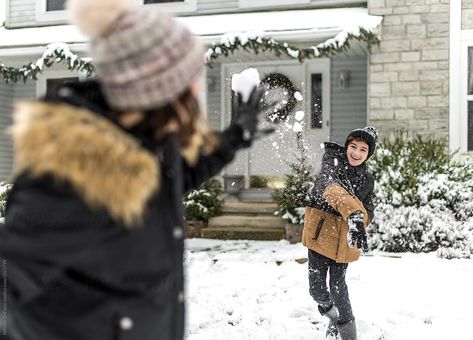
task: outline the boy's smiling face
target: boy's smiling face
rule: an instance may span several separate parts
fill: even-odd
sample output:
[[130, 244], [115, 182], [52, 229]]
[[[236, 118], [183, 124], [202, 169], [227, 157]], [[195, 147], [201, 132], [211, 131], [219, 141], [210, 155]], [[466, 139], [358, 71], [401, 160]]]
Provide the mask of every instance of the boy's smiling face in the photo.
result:
[[354, 140], [350, 141], [347, 147], [346, 154], [350, 165], [355, 167], [360, 165], [367, 159], [368, 155], [369, 147], [367, 143], [361, 140], [357, 139], [352, 139]]

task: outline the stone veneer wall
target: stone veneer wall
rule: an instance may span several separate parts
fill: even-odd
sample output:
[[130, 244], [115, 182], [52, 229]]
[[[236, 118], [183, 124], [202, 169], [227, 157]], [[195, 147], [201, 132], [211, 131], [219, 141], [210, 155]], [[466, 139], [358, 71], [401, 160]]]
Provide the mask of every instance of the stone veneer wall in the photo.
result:
[[462, 0], [462, 21], [461, 26], [463, 31], [464, 30], [473, 29], [473, 0]]
[[386, 137], [393, 131], [400, 128], [406, 128], [411, 135], [416, 134], [439, 137], [448, 136], [449, 90], [449, 0], [368, 0], [370, 15], [380, 15], [384, 17], [381, 30], [381, 44], [371, 50], [369, 65], [369, 111], [368, 118], [370, 123], [380, 129], [381, 135]]

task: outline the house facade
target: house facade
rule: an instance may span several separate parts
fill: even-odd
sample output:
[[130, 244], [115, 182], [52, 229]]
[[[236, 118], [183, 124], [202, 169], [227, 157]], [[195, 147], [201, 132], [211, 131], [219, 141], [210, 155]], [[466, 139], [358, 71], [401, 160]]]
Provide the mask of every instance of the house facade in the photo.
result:
[[[467, 75], [473, 74], [473, 26], [473, 0], [371, 0], [367, 1], [345, 0], [188, 0], [167, 2], [163, 1], [136, 0], [142, 6], [149, 6], [156, 10], [171, 11], [193, 30], [214, 55], [201, 80], [203, 91], [201, 100], [213, 129], [222, 130], [231, 121], [231, 76], [250, 66], [257, 69], [268, 88], [269, 96], [284, 99], [276, 117], [269, 117], [262, 125], [276, 126], [277, 132], [269, 138], [258, 141], [252, 149], [240, 154], [222, 175], [244, 175], [246, 188], [252, 186], [259, 177], [280, 177], [289, 171], [287, 163], [295, 159], [297, 152], [296, 134], [302, 135], [312, 164], [318, 166], [323, 151], [320, 144], [330, 139], [341, 143], [352, 129], [370, 124], [379, 128], [381, 137], [389, 137], [393, 131], [403, 128], [414, 134], [448, 138], [451, 150], [459, 149], [464, 156], [473, 153], [473, 79]], [[0, 63], [16, 69], [42, 57], [48, 43], [65, 42], [77, 57], [87, 57], [87, 40], [74, 27], [67, 24], [67, 14], [62, 0], [6, 0], [4, 28], [0, 28]], [[70, 71], [65, 63], [44, 67], [37, 80], [5, 82], [0, 75], [0, 123], [2, 130], [11, 123], [11, 113], [14, 101], [34, 99], [65, 78], [84, 77], [81, 73]], [[7, 135], [0, 134], [0, 181], [8, 180], [12, 167], [12, 147]], [[361, 26], [363, 32], [374, 28], [380, 40], [378, 45], [369, 46], [369, 41], [356, 38]], [[264, 37], [279, 42], [282, 54], [260, 49]], [[311, 51], [311, 58], [300, 58], [300, 51]], [[240, 48], [249, 39], [255, 43], [250, 47]], [[319, 52], [344, 45], [327, 54]], [[222, 49], [235, 49], [226, 56]]]

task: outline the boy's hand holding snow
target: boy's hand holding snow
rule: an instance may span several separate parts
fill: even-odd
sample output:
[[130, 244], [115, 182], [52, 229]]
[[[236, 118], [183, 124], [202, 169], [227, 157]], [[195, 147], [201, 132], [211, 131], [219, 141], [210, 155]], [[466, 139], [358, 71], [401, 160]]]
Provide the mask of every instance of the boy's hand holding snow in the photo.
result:
[[367, 238], [366, 231], [364, 225], [363, 215], [359, 210], [350, 215], [347, 220], [349, 229], [347, 236], [347, 242], [350, 247], [354, 247], [356, 242], [357, 247], [365, 253], [368, 249]]

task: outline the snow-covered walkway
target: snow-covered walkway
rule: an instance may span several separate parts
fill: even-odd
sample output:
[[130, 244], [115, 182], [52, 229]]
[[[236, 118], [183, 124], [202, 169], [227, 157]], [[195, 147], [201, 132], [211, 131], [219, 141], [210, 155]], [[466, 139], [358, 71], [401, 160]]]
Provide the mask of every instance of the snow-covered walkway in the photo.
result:
[[[198, 239], [186, 240], [185, 264], [187, 271], [187, 340], [271, 340], [324, 339], [326, 320], [318, 314], [316, 306], [308, 292], [307, 263], [298, 263], [307, 257], [307, 250], [299, 244], [291, 245], [284, 241], [277, 242], [245, 241], [225, 241]], [[347, 277], [351, 299], [359, 330], [359, 340], [426, 340], [473, 339], [471, 330], [473, 301], [473, 260], [451, 260], [439, 259], [433, 254], [389, 254], [379, 253], [364, 257], [349, 266]]]

